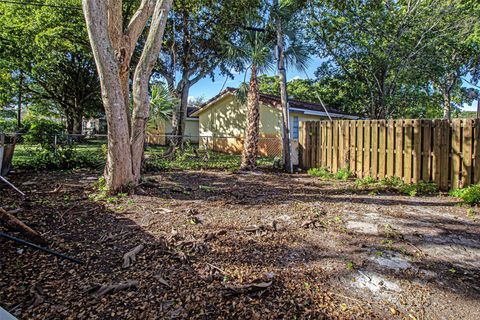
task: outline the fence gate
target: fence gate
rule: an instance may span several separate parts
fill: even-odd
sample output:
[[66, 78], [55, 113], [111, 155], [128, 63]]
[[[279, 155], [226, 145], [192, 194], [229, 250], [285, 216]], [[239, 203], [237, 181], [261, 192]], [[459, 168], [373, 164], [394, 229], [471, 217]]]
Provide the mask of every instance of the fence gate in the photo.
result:
[[368, 176], [378, 179], [389, 177], [398, 177], [406, 183], [417, 183], [421, 181], [434, 182], [443, 190], [458, 188], [473, 184], [480, 183], [480, 119], [457, 119], [452, 121], [443, 120], [347, 120], [312, 122], [301, 122], [300, 127], [299, 151], [300, 165], [303, 169], [322, 167], [334, 173], [341, 169], [347, 169], [360, 178]]

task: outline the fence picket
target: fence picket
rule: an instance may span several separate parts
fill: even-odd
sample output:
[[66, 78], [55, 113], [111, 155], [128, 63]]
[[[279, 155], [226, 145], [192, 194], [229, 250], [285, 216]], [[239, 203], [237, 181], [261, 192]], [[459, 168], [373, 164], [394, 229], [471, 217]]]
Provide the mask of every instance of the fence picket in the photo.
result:
[[403, 172], [404, 160], [403, 150], [404, 144], [404, 121], [402, 120], [398, 120], [395, 122], [395, 126], [396, 130], [395, 133], [396, 137], [395, 142], [395, 176], [403, 180]]
[[475, 184], [480, 183], [480, 119], [476, 119], [474, 120], [473, 129], [473, 160], [474, 158], [473, 165], [473, 183]]
[[333, 138], [332, 145], [332, 149], [333, 147], [332, 154], [332, 164], [331, 169], [334, 174], [338, 171], [338, 149], [339, 143], [338, 141], [339, 137], [339, 133], [338, 135], [339, 127], [338, 129], [339, 124], [337, 120], [336, 120], [332, 122], [332, 140]]
[[441, 132], [440, 151], [440, 155], [441, 159], [440, 164], [440, 173], [439, 171], [440, 178], [440, 182], [439, 187], [444, 190], [448, 189], [449, 185], [449, 172], [451, 148], [450, 131], [450, 121], [440, 121]]
[[461, 134], [462, 120], [456, 119], [452, 121], [452, 146], [451, 153], [452, 157], [451, 162], [451, 188], [459, 188], [460, 186], [461, 159]]
[[356, 173], [356, 121], [351, 120], [349, 123], [350, 136], [349, 145], [350, 149], [349, 150], [349, 168], [352, 173]]
[[378, 177], [378, 138], [379, 122], [377, 121], [372, 121], [371, 126], [371, 175], [374, 179]]
[[460, 187], [466, 186], [471, 184], [472, 172], [472, 145], [473, 125], [473, 121], [469, 119], [468, 120], [464, 120], [462, 144], [462, 168], [461, 180]]
[[364, 152], [364, 157], [363, 161], [364, 167], [363, 166], [364, 176], [371, 176], [371, 168], [370, 164], [371, 158], [371, 121], [369, 120], [365, 120], [367, 121], [364, 121]]
[[412, 181], [412, 158], [413, 136], [413, 128], [411, 120], [407, 120], [404, 124], [405, 131], [404, 136], [404, 164], [403, 168], [404, 182], [410, 184]]
[[396, 130], [395, 121], [393, 120], [389, 120], [388, 122], [387, 139], [387, 171], [386, 173], [388, 177], [392, 177], [395, 176], [395, 144]]
[[432, 150], [432, 142], [431, 138], [432, 128], [432, 121], [422, 120], [422, 176], [422, 180], [427, 182], [432, 180], [431, 175], [431, 170], [432, 156], [431, 158]]
[[422, 124], [421, 120], [413, 120], [413, 159], [412, 168], [413, 174], [412, 178], [413, 183], [417, 183], [421, 180], [422, 158], [421, 151], [422, 143], [421, 145], [422, 133]]
[[363, 169], [363, 150], [364, 128], [364, 121], [360, 120], [356, 123], [357, 136], [357, 140], [356, 153], [357, 151], [356, 160], [356, 174], [359, 178], [363, 178], [364, 174]]
[[380, 120], [379, 123], [379, 137], [378, 170], [378, 178], [381, 179], [385, 178], [386, 174], [387, 158], [387, 147], [386, 142], [387, 144], [387, 138], [386, 133], [387, 135], [386, 121], [384, 120]]

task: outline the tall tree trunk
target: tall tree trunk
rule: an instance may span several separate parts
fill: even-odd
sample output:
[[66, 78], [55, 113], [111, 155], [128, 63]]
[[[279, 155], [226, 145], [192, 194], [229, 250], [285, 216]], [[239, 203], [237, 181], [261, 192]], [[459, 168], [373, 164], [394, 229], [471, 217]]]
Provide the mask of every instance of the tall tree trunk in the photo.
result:
[[148, 86], [152, 71], [160, 52], [164, 33], [167, 21], [167, 15], [172, 5], [172, 0], [157, 1], [153, 14], [149, 32], [146, 40], [144, 49], [141, 56], [134, 74], [133, 83], [133, 99], [134, 105], [131, 130], [131, 147], [133, 166], [133, 174], [136, 184], [140, 181], [147, 125], [150, 111], [150, 100]]
[[284, 170], [288, 172], [293, 173], [291, 142], [290, 125], [290, 118], [288, 102], [287, 83], [287, 79], [285, 66], [284, 37], [282, 26], [282, 22], [280, 18], [279, 5], [278, 0], [274, 0], [273, 4], [277, 11], [276, 25], [277, 39], [278, 68], [279, 74], [282, 120], [282, 128], [283, 126], [282, 135], [282, 161], [284, 166]]
[[245, 139], [240, 168], [242, 170], [254, 170], [256, 167], [256, 159], [258, 151], [259, 129], [260, 116], [259, 105], [259, 92], [256, 67], [254, 64], [251, 68], [251, 76], [247, 98], [247, 125]]
[[73, 123], [72, 134], [82, 134], [83, 124], [83, 116], [81, 112], [74, 116]]
[[451, 118], [451, 98], [450, 93], [447, 89], [443, 94], [443, 119], [448, 120], [452, 119]]
[[172, 133], [174, 137], [172, 139], [171, 148], [183, 148], [183, 138], [185, 131], [187, 114], [188, 106], [188, 101], [190, 86], [189, 80], [185, 80], [183, 86], [181, 86], [180, 99], [179, 103], [176, 107], [176, 109], [172, 117]]
[[[172, 0], [142, 0], [139, 8], [132, 18], [125, 32], [123, 31], [122, 0], [83, 0], [83, 6], [89, 37], [97, 67], [102, 89], [102, 96], [108, 127], [108, 148], [105, 172], [106, 186], [110, 193], [122, 191], [137, 185], [140, 179], [146, 124], [149, 112], [148, 83], [154, 63], [159, 53], [168, 14], [172, 4]], [[129, 93], [126, 88], [129, 62], [137, 41], [150, 18], [150, 26], [147, 38], [138, 64], [135, 71], [133, 90], [134, 105], [132, 118], [130, 112], [130, 107], [128, 99]]]
[[68, 112], [67, 111], [66, 115], [67, 133], [69, 134], [73, 134], [74, 126], [74, 117]]

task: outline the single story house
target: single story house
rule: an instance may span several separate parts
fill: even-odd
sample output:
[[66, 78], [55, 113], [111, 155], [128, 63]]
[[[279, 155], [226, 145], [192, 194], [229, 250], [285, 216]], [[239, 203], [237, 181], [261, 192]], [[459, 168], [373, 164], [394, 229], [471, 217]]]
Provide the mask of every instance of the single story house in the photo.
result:
[[[243, 147], [243, 142], [246, 126], [246, 105], [242, 105], [236, 98], [236, 88], [228, 88], [199, 107], [191, 116], [199, 117], [199, 136], [203, 139], [211, 136], [209, 143], [214, 143], [213, 148], [217, 151], [232, 153], [240, 153]], [[279, 96], [260, 93], [260, 127], [259, 156], [281, 156], [282, 121], [281, 101]], [[299, 137], [299, 121], [314, 121], [328, 118], [324, 108], [321, 104], [293, 100], [289, 100], [290, 119], [291, 131], [293, 140], [292, 144], [294, 149]], [[334, 109], [328, 108], [328, 113], [332, 119], [358, 119], [357, 116], [346, 114]]]
[[[185, 127], [184, 139], [191, 142], [195, 143], [199, 143], [199, 120], [198, 116], [192, 116], [193, 113], [199, 109], [196, 107], [187, 107], [187, 116], [186, 120]], [[156, 130], [149, 129], [147, 137], [147, 143], [152, 144], [163, 145], [167, 145], [168, 141], [167, 137], [172, 134], [172, 126], [171, 121], [162, 121], [158, 129]]]

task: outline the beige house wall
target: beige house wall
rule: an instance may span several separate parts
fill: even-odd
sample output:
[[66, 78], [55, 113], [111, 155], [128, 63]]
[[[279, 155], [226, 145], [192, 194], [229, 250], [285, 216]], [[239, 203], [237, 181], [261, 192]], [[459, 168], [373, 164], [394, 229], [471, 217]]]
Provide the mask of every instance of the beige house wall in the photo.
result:
[[[245, 133], [246, 123], [246, 106], [241, 104], [231, 95], [226, 95], [200, 113], [199, 118], [199, 135], [203, 137], [216, 137], [208, 141], [213, 143], [215, 148], [220, 151], [230, 153], [241, 153], [243, 146], [243, 138]], [[281, 155], [282, 117], [281, 111], [266, 105], [260, 104], [260, 130], [259, 155], [264, 156], [276, 156]], [[293, 118], [298, 117], [299, 121], [320, 120], [320, 116], [303, 115], [302, 113], [291, 112], [291, 130], [293, 130]]]
[[[167, 145], [167, 140], [166, 135], [170, 135], [172, 131], [171, 121], [162, 121], [158, 130], [149, 129], [147, 133], [147, 143], [154, 144], [163, 145]], [[187, 119], [185, 129], [185, 135], [187, 139], [194, 143], [199, 143], [199, 119]]]

